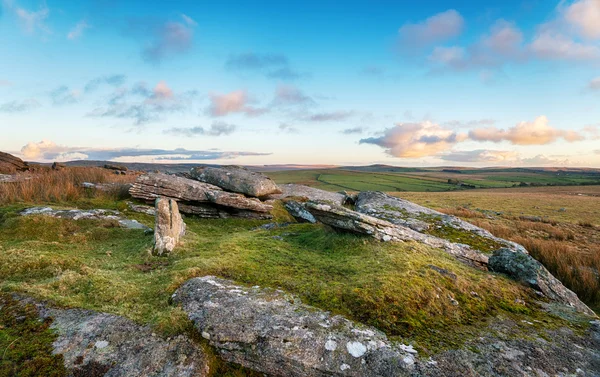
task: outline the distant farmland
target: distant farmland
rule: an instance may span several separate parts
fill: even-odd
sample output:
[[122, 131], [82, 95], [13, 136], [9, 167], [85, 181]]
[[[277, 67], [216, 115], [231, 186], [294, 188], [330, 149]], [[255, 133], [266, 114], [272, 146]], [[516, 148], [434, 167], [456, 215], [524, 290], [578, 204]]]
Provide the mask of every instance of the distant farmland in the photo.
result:
[[273, 171], [266, 173], [279, 184], [291, 183], [302, 184], [330, 191], [346, 190], [351, 191], [364, 191], [369, 190], [391, 192], [434, 192], [484, 188], [505, 188], [531, 186], [560, 186], [583, 185], [600, 185], [600, 171], [596, 170], [574, 169], [567, 170], [547, 169], [444, 169], [440, 168], [424, 169], [417, 169], [397, 168], [386, 166], [373, 166], [369, 167]]

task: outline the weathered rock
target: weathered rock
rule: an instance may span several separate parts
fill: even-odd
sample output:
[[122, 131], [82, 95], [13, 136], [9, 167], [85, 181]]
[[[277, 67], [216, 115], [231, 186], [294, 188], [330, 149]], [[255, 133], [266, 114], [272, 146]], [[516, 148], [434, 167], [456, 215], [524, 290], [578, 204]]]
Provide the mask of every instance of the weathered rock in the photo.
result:
[[196, 202], [192, 203], [188, 202], [178, 202], [180, 212], [191, 215], [194, 215], [203, 218], [211, 218], [215, 219], [220, 218], [244, 218], [249, 219], [264, 220], [274, 218], [269, 212], [256, 212], [248, 210], [242, 210], [215, 205], [211, 203], [202, 203]]
[[66, 164], [57, 162], [54, 162], [52, 165], [52, 170], [62, 170], [66, 168], [67, 167]]
[[295, 184], [285, 184], [279, 186], [281, 190], [281, 194], [271, 195], [267, 199], [281, 199], [291, 197], [305, 198], [307, 200], [325, 202], [329, 202], [333, 204], [342, 205], [346, 202], [346, 196], [343, 194], [325, 191], [307, 186]]
[[20, 182], [24, 181], [29, 180], [33, 177], [32, 176], [23, 174], [0, 174], [0, 183], [11, 183]]
[[577, 310], [592, 316], [596, 314], [578, 298], [576, 294], [568, 289], [557, 279], [539, 262], [529, 255], [524, 253], [506, 248], [498, 249], [489, 259], [488, 266], [491, 271], [503, 273], [541, 292], [546, 296], [551, 299], [573, 307]]
[[155, 205], [156, 210], [155, 223], [154, 240], [153, 255], [161, 256], [171, 253], [179, 243], [181, 237], [185, 234], [186, 226], [179, 212], [177, 203], [174, 199], [166, 198], [157, 198]]
[[128, 209], [134, 212], [147, 214], [148, 215], [155, 216], [156, 214], [156, 208], [148, 205], [140, 204], [136, 204], [131, 202], [127, 202]]
[[272, 206], [264, 203], [255, 198], [248, 198], [240, 194], [224, 192], [221, 188], [207, 183], [181, 177], [159, 173], [149, 173], [139, 177], [129, 191], [133, 197], [145, 200], [154, 200], [158, 197], [163, 196], [186, 202], [190, 205], [194, 205], [197, 203], [212, 203], [220, 206], [233, 208], [239, 210], [243, 210], [267, 213], [272, 210]]
[[451, 242], [444, 239], [418, 232], [412, 229], [383, 220], [339, 206], [313, 202], [308, 202], [303, 204], [304, 208], [314, 216], [319, 221], [334, 228], [355, 233], [367, 235], [382, 241], [416, 241], [434, 247], [440, 248], [462, 261], [467, 263], [472, 266], [482, 269], [487, 269], [488, 256], [478, 251], [473, 249], [467, 245]]
[[119, 211], [113, 210], [98, 209], [84, 210], [75, 209], [65, 210], [57, 210], [50, 207], [31, 207], [20, 212], [20, 215], [24, 216], [35, 215], [41, 215], [72, 220], [112, 220], [117, 222], [121, 227], [129, 229], [140, 229], [146, 231], [152, 230], [150, 228], [140, 223], [136, 220], [130, 220], [122, 217]]
[[[432, 226], [439, 224], [463, 231], [515, 250], [526, 251], [522, 246], [511, 241], [506, 240], [493, 236], [490, 232], [465, 221], [455, 216], [447, 215], [400, 198], [394, 197], [381, 192], [367, 191], [358, 194], [355, 207], [356, 211], [362, 213], [385, 220], [395, 224], [407, 227], [419, 232], [425, 232]], [[486, 252], [490, 250], [480, 250]]]
[[11, 174], [16, 172], [28, 170], [28, 164], [19, 158], [7, 153], [0, 152], [0, 174]]
[[103, 167], [106, 169], [118, 171], [128, 171], [128, 169], [125, 165], [113, 164], [105, 164]]
[[245, 168], [238, 166], [224, 166], [222, 167], [207, 167], [193, 168], [190, 173], [191, 177], [199, 181], [215, 185], [227, 191], [239, 193], [254, 197], [263, 197], [272, 194], [276, 194], [281, 192], [273, 180], [261, 173], [251, 171]]
[[229, 281], [209, 276], [188, 280], [173, 296], [174, 301], [181, 304], [198, 331], [212, 346], [216, 347], [223, 359], [274, 376], [289, 377], [368, 376], [408, 376], [415, 361], [415, 351], [410, 347], [392, 343], [378, 330], [351, 322], [343, 317], [332, 315], [301, 303], [299, 299], [278, 291], [238, 286]]
[[157, 198], [162, 196], [184, 201], [190, 201], [207, 202], [207, 192], [221, 191], [220, 187], [181, 177], [159, 173], [148, 173], [138, 177], [130, 189], [130, 193], [133, 197], [149, 201], [153, 201]]
[[289, 213], [298, 221], [303, 222], [316, 223], [317, 221], [311, 213], [305, 209], [303, 205], [298, 202], [294, 201], [286, 201], [284, 206]]
[[34, 305], [41, 320], [52, 321], [50, 327], [56, 332], [57, 338], [53, 343], [53, 353], [62, 355], [69, 376], [99, 376], [122, 377], [138, 376], [189, 377], [201, 377], [210, 375], [208, 359], [200, 347], [187, 337], [181, 336], [165, 339], [153, 333], [150, 328], [138, 325], [133, 322], [120, 316], [79, 309], [58, 309], [41, 304], [30, 299], [17, 297], [21, 305]]

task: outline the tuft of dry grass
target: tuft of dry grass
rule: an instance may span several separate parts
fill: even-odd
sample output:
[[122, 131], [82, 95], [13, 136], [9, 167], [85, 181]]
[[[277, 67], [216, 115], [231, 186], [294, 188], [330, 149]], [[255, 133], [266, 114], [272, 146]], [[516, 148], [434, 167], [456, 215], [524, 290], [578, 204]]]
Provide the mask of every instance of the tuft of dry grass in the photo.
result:
[[463, 207], [458, 207], [454, 208], [445, 208], [440, 210], [440, 212], [450, 215], [451, 215], [464, 218], [485, 218], [485, 215], [480, 212], [476, 211]]
[[[39, 169], [32, 173], [24, 173], [22, 179], [16, 182], [0, 184], [0, 205], [5, 205], [22, 202], [31, 203], [64, 202], [76, 201], [81, 198], [103, 196], [107, 198], [120, 199], [126, 194], [127, 188], [126, 184], [131, 183], [135, 180], [136, 175], [116, 175], [113, 171], [97, 167], [70, 167], [59, 170]], [[85, 182], [96, 183], [115, 183], [114, 187], [107, 191], [84, 189], [81, 184]]]

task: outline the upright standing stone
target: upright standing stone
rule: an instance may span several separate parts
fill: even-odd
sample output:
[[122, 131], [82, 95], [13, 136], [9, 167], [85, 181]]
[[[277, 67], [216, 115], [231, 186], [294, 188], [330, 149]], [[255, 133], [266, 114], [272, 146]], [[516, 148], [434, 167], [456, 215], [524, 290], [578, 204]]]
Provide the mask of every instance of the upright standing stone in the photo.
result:
[[160, 256], [170, 254], [178, 244], [180, 239], [185, 233], [186, 226], [179, 212], [177, 202], [173, 199], [160, 197], [155, 200], [156, 211], [154, 236], [155, 242], [153, 250], [153, 255]]

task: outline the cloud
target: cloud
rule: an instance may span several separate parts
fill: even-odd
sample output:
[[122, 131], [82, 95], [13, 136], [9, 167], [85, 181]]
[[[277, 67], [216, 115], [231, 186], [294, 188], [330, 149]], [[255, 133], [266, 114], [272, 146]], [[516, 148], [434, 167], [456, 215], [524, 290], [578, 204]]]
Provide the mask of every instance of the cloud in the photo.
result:
[[14, 85], [12, 83], [12, 82], [5, 80], [0, 80], [0, 87], [6, 86], [6, 87]]
[[302, 117], [303, 120], [313, 122], [342, 121], [348, 119], [354, 115], [354, 111], [336, 111], [332, 112], [325, 112], [309, 115]]
[[257, 108], [249, 105], [251, 101], [248, 96], [246, 91], [242, 90], [238, 90], [225, 94], [214, 94], [210, 95], [210, 101], [211, 103], [207, 110], [208, 114], [214, 117], [218, 117], [236, 113], [241, 113], [250, 116], [258, 116], [268, 111], [268, 109], [262, 108]]
[[590, 90], [596, 91], [600, 91], [600, 77], [596, 77], [589, 82], [587, 88]]
[[561, 138], [569, 142], [580, 141], [584, 139], [582, 135], [575, 131], [568, 131], [556, 129], [550, 126], [547, 117], [543, 116], [539, 116], [532, 122], [520, 122], [514, 127], [504, 130], [493, 127], [475, 129], [470, 131], [469, 136], [472, 140], [497, 142], [506, 141], [518, 145], [542, 145], [554, 142]]
[[38, 143], [30, 142], [21, 149], [21, 155], [26, 159], [40, 161], [55, 161], [58, 159], [64, 160], [69, 156], [73, 156], [79, 159], [85, 158], [91, 160], [116, 160], [125, 162], [129, 160], [143, 160], [149, 162], [159, 162], [164, 161], [169, 162], [182, 161], [232, 159], [242, 156], [265, 156], [272, 153], [249, 152], [239, 151], [197, 150], [188, 150], [180, 148], [171, 150], [163, 149], [117, 148], [108, 149], [79, 147], [70, 147], [58, 145], [52, 141], [44, 140]]
[[419, 23], [414, 24], [408, 23], [402, 26], [398, 31], [401, 44], [405, 46], [416, 47], [428, 44], [432, 44], [449, 40], [460, 35], [464, 27], [464, 18], [455, 10], [451, 9], [444, 12], [434, 15]]
[[285, 123], [281, 123], [278, 127], [280, 131], [291, 134], [298, 134], [299, 132], [299, 130], [291, 125]]
[[315, 101], [310, 97], [304, 94], [302, 91], [295, 87], [290, 85], [279, 85], [276, 90], [273, 102], [274, 106], [302, 105], [310, 105], [315, 104]]
[[85, 30], [90, 28], [91, 26], [85, 20], [81, 20], [71, 29], [67, 35], [68, 40], [75, 40], [80, 38]]
[[195, 92], [176, 93], [169, 87], [165, 81], [160, 81], [151, 89], [143, 82], [136, 83], [130, 88], [118, 88], [108, 100], [106, 106], [96, 108], [89, 112], [86, 116], [95, 117], [111, 117], [121, 119], [134, 119], [134, 124], [138, 126], [161, 119], [161, 115], [167, 113], [182, 112], [189, 108], [191, 99], [196, 95]]
[[591, 39], [600, 39], [600, 2], [597, 0], [581, 0], [575, 2], [566, 8], [564, 12], [564, 16], [568, 23], [575, 27], [580, 34], [585, 37]]
[[51, 31], [45, 23], [46, 19], [49, 17], [50, 11], [45, 2], [42, 3], [37, 11], [31, 11], [17, 6], [11, 1], [4, 2], [6, 8], [13, 11], [17, 18], [21, 27], [25, 33], [31, 35], [35, 34], [39, 31], [43, 34], [51, 34]]
[[159, 21], [144, 19], [130, 19], [124, 32], [125, 36], [131, 36], [145, 41], [145, 46], [142, 50], [142, 56], [145, 61], [153, 63], [159, 63], [166, 59], [174, 57], [186, 53], [192, 49], [194, 40], [194, 30], [197, 24], [193, 19], [186, 15], [180, 15], [179, 20]]
[[517, 161], [519, 157], [519, 153], [512, 151], [491, 150], [479, 149], [478, 150], [464, 151], [455, 151], [440, 155], [440, 159], [447, 161], [462, 162], [481, 162], [496, 163], [513, 162]]
[[57, 106], [78, 103], [82, 94], [77, 90], [71, 90], [66, 86], [60, 86], [55, 89], [49, 93], [52, 101], [53, 105]]
[[41, 104], [36, 100], [31, 98], [20, 101], [16, 100], [4, 103], [5, 104], [0, 105], [0, 112], [11, 113], [27, 112], [35, 109], [41, 107]]
[[230, 135], [236, 130], [237, 126], [230, 124], [222, 122], [213, 122], [209, 129], [205, 129], [204, 127], [178, 128], [172, 128], [165, 131], [165, 133], [177, 136], [184, 136], [188, 137], [201, 136], [217, 136]]
[[225, 61], [225, 68], [232, 71], [259, 72], [268, 78], [286, 80], [292, 80], [300, 78], [303, 75], [293, 69], [292, 70], [289, 60], [285, 55], [277, 54], [259, 54], [251, 52], [232, 55]]
[[560, 60], [591, 61], [600, 59], [600, 48], [594, 45], [579, 43], [564, 35], [554, 31], [546, 30], [537, 35], [529, 46], [531, 53], [538, 58], [554, 60]]
[[121, 85], [126, 81], [126, 76], [121, 74], [117, 74], [113, 75], [109, 75], [101, 76], [91, 80], [85, 85], [84, 90], [87, 92], [91, 92], [96, 90], [102, 85], [107, 85], [116, 87]]
[[341, 131], [341, 133], [346, 135], [361, 134], [365, 132], [365, 129], [362, 127], [355, 127], [353, 128], [348, 128]]
[[443, 124], [444, 126], [455, 127], [470, 127], [479, 126], [492, 125], [496, 123], [496, 121], [492, 119], [478, 119], [480, 120], [462, 121], [455, 120], [444, 122]]
[[372, 65], [368, 65], [370, 66], [366, 66], [359, 72], [361, 75], [373, 77], [380, 77], [384, 76], [386, 72], [384, 68], [378, 66]]
[[361, 139], [359, 144], [374, 144], [386, 149], [386, 153], [395, 157], [410, 158], [415, 158], [435, 155], [447, 150], [457, 143], [461, 141], [465, 140], [466, 136], [444, 128], [429, 121], [425, 121], [420, 123], [398, 123], [394, 127], [384, 130], [382, 136]]

